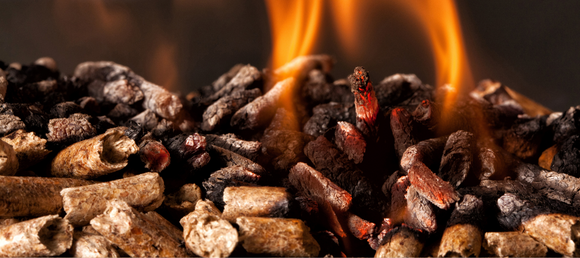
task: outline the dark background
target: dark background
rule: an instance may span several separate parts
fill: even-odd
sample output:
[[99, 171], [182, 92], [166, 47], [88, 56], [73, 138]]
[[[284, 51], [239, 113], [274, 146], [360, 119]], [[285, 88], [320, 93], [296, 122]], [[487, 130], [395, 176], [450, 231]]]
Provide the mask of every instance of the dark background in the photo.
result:
[[[269, 23], [265, 4], [260, 0], [230, 1], [225, 0], [201, 1], [61, 1], [57, 0], [35, 1], [26, 0], [14, 1], [0, 0], [0, 61], [27, 64], [42, 56], [54, 57], [62, 73], [71, 74], [78, 63], [86, 61], [111, 60], [126, 65], [149, 80], [167, 87], [171, 90], [186, 93], [196, 88], [210, 83], [236, 63], [248, 63], [260, 68], [267, 66], [271, 48]], [[495, 79], [554, 110], [565, 110], [570, 106], [580, 104], [580, 1], [549, 1], [531, 0], [507, 1], [472, 0], [457, 2], [464, 38], [473, 76], [476, 81], [487, 78]], [[431, 84], [435, 82], [433, 59], [427, 39], [416, 21], [406, 13], [385, 1], [357, 0], [364, 14], [356, 25], [360, 33], [356, 40], [361, 44], [356, 55], [347, 55], [340, 46], [329, 11], [325, 9], [321, 31], [314, 52], [332, 54], [338, 62], [332, 74], [337, 78], [345, 77], [356, 65], [362, 65], [371, 71], [373, 80], [377, 82], [394, 73], [415, 73], [425, 82]]]

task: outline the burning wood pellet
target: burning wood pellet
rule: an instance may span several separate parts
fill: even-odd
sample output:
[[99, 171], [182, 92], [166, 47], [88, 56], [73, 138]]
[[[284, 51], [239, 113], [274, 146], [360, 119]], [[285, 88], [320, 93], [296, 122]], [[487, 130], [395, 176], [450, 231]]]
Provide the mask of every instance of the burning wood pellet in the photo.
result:
[[414, 163], [408, 171], [409, 180], [416, 188], [417, 192], [441, 209], [447, 209], [450, 205], [459, 200], [459, 196], [453, 187], [447, 182], [443, 180], [436, 175], [423, 163]]
[[0, 175], [9, 176], [15, 175], [18, 170], [19, 166], [19, 161], [13, 146], [0, 139]]
[[292, 198], [285, 188], [281, 187], [272, 187], [262, 186], [258, 187], [246, 186], [240, 186], [238, 187], [226, 187], [223, 194], [223, 200], [225, 204], [222, 217], [231, 222], [235, 222], [236, 218], [244, 216], [255, 217], [286, 217], [290, 211], [290, 206]]
[[210, 105], [210, 104], [215, 102], [221, 98], [232, 95], [239, 91], [243, 91], [255, 84], [261, 83], [262, 79], [262, 73], [258, 69], [253, 66], [249, 65], [245, 65], [240, 67], [236, 74], [227, 83], [220, 87], [218, 83], [214, 86], [217, 88], [214, 93], [203, 100], [206, 105]]
[[[42, 109], [38, 104], [18, 103], [7, 103], [1, 105], [3, 110], [2, 114], [9, 115], [13, 115], [6, 117], [0, 117], [0, 119], [4, 120], [3, 123], [7, 126], [3, 128], [15, 130], [20, 129], [25, 129], [29, 131], [33, 131], [39, 135], [43, 135], [48, 132], [48, 127], [49, 115], [45, 113]], [[23, 122], [24, 126], [19, 122], [19, 121]], [[12, 131], [6, 132], [8, 133]]]
[[124, 104], [131, 105], [143, 99], [144, 96], [142, 91], [136, 86], [131, 82], [126, 79], [122, 79], [108, 82], [103, 86], [102, 93], [105, 101], [113, 103], [120, 103]]
[[580, 177], [580, 135], [573, 135], [567, 139], [563, 142], [562, 142], [554, 156], [550, 168], [551, 170], [570, 175], [576, 177]]
[[258, 141], [248, 141], [240, 139], [234, 134], [230, 134], [218, 135], [209, 134], [205, 135], [206, 141], [210, 144], [226, 149], [241, 155], [253, 161], [256, 161], [262, 150], [262, 143]]
[[73, 239], [73, 227], [69, 224], [67, 220], [61, 218], [57, 215], [50, 215], [13, 224], [0, 229], [0, 256], [11, 257], [57, 256], [62, 254], [71, 247]]
[[5, 176], [0, 176], [0, 208], [0, 217], [6, 218], [30, 216], [41, 216], [60, 213], [63, 207], [62, 197], [60, 195], [61, 190], [68, 187], [73, 187], [87, 185], [94, 182], [79, 179], [61, 178], [29, 177]]
[[346, 103], [353, 103], [354, 100], [353, 95], [350, 91], [350, 86], [346, 80], [331, 82], [326, 74], [320, 70], [314, 69], [309, 72], [308, 79], [302, 88], [301, 96], [310, 107], [329, 102]]
[[407, 173], [413, 164], [417, 162], [423, 163], [430, 167], [436, 165], [438, 166], [441, 161], [441, 156], [442, 158], [444, 148], [449, 137], [444, 136], [442, 137], [434, 138], [422, 141], [414, 145], [408, 147], [404, 152], [401, 158], [400, 162], [400, 166], [405, 173]]
[[542, 135], [546, 133], [545, 124], [539, 117], [535, 118], [520, 118], [516, 120], [509, 130], [504, 134], [503, 141], [503, 148], [507, 151], [524, 160], [527, 160], [533, 158], [538, 158], [540, 154], [540, 146], [542, 142]]
[[212, 204], [204, 201], [199, 201], [194, 211], [181, 219], [180, 222], [184, 229], [183, 236], [187, 248], [197, 255], [204, 257], [227, 257], [232, 253], [238, 242], [238, 231], [226, 220], [221, 218], [221, 214], [215, 212], [212, 207]]
[[434, 208], [430, 202], [424, 197], [419, 194], [415, 186], [411, 185], [407, 189], [405, 196], [406, 202], [406, 209], [404, 217], [404, 222], [410, 227], [432, 233], [437, 230], [436, 212]]
[[66, 101], [68, 102], [62, 102], [54, 106], [50, 109], [50, 116], [53, 118], [65, 118], [75, 113], [79, 113], [83, 110], [82, 109], [79, 105], [71, 101]]
[[379, 189], [370, 182], [364, 175], [362, 171], [356, 168], [353, 162], [348, 159], [347, 155], [342, 152], [323, 136], [319, 136], [315, 141], [311, 141], [305, 146], [304, 151], [306, 155], [315, 166], [316, 170], [320, 172], [326, 177], [343, 189], [350, 193], [353, 198], [353, 208], [368, 209], [379, 211], [384, 209], [384, 201], [380, 198], [382, 195]]
[[212, 173], [208, 179], [202, 183], [206, 191], [206, 197], [221, 207], [225, 205], [223, 198], [224, 189], [231, 186], [251, 186], [256, 184], [261, 177], [244, 167], [239, 165], [237, 166], [232, 166], [224, 168]]
[[304, 163], [299, 162], [290, 170], [289, 179], [292, 185], [305, 195], [312, 198], [321, 199], [328, 201], [334, 210], [338, 212], [345, 212], [351, 207], [352, 196], [346, 191], [339, 187], [321, 173]]
[[471, 133], [460, 130], [450, 135], [445, 146], [438, 175], [442, 179], [450, 183], [454, 187], [458, 187], [464, 181], [471, 169], [473, 158], [473, 149], [472, 145], [473, 139], [473, 134]]
[[204, 95], [211, 95], [206, 93], [211, 93], [215, 92], [219, 90], [223, 87], [230, 81], [231, 81], [233, 77], [237, 75], [240, 70], [246, 65], [242, 64], [236, 64], [227, 72], [223, 74], [210, 85], [201, 88], [206, 90]]
[[71, 145], [58, 153], [51, 164], [51, 174], [55, 176], [83, 178], [93, 178], [111, 173], [123, 169], [128, 163], [128, 156], [137, 152], [138, 148], [134, 141], [117, 130], [110, 130], [105, 133], [89, 139]]
[[368, 137], [375, 138], [378, 131], [378, 126], [377, 119], [379, 111], [379, 104], [374, 91], [369, 72], [363, 67], [358, 67], [354, 68], [354, 73], [348, 76], [351, 86], [351, 90], [354, 95], [356, 115], [356, 127], [360, 130], [362, 134]]
[[455, 255], [464, 257], [479, 256], [481, 249], [483, 230], [483, 201], [472, 195], [465, 195], [462, 201], [457, 203], [452, 213], [447, 226], [442, 236], [438, 254], [439, 257], [447, 257]]
[[174, 239], [167, 233], [160, 229], [155, 223], [150, 221], [147, 217], [124, 202], [119, 200], [114, 200], [107, 203], [107, 207], [103, 214], [96, 217], [90, 221], [93, 228], [110, 241], [128, 254], [133, 257], [184, 257], [189, 255], [179, 242]]
[[482, 245], [491, 256], [506, 257], [545, 257], [548, 251], [545, 245], [535, 240], [528, 235], [520, 232], [486, 232]]
[[481, 169], [479, 177], [480, 180], [495, 180], [502, 179], [511, 175], [508, 173], [508, 169], [510, 157], [507, 156], [505, 151], [503, 151], [497, 146], [493, 144], [489, 144], [478, 142], [479, 154], [478, 152], [477, 160]]
[[122, 179], [85, 186], [66, 188], [61, 191], [64, 209], [67, 214], [65, 218], [69, 220], [74, 226], [87, 225], [91, 219], [100, 214], [107, 208], [107, 201], [117, 199], [124, 201], [136, 208], [142, 211], [150, 211], [159, 207], [163, 200], [164, 183], [162, 178], [156, 173], [145, 173], [140, 175]]
[[399, 158], [401, 158], [408, 147], [414, 145], [418, 142], [412, 134], [413, 128], [413, 118], [409, 112], [402, 108], [396, 108], [391, 111], [390, 122], [391, 128], [395, 141], [395, 149]]
[[24, 130], [17, 130], [1, 138], [0, 139], [5, 142], [12, 146], [16, 154], [18, 160], [19, 166], [19, 170], [23, 170], [39, 162], [47, 156], [51, 151], [46, 148], [47, 140], [39, 137], [33, 132], [27, 132]]
[[355, 237], [362, 240], [365, 240], [370, 238], [374, 232], [375, 228], [375, 224], [363, 219], [356, 215], [351, 213], [347, 213], [347, 218], [346, 218], [349, 231]]
[[[304, 146], [315, 138], [312, 136], [298, 131], [285, 129], [277, 129], [276, 127], [270, 126], [265, 131], [261, 141], [263, 145], [262, 150], [263, 153], [273, 158], [271, 162], [276, 170], [288, 171], [296, 162], [306, 161], [306, 157], [303, 152]], [[278, 108], [279, 111], [284, 109]]]
[[172, 160], [179, 167], [189, 172], [194, 171], [208, 164], [210, 160], [210, 156], [206, 150], [207, 143], [205, 137], [197, 133], [192, 134], [180, 134], [166, 140], [164, 144], [169, 152]]
[[580, 132], [580, 128], [576, 125], [579, 120], [580, 116], [580, 105], [575, 107], [571, 107], [565, 112], [556, 118], [552, 119], [550, 126], [553, 128], [553, 143], [560, 143], [564, 141], [570, 137], [576, 135]]
[[380, 107], [385, 110], [390, 107], [400, 104], [404, 101], [408, 99], [418, 90], [419, 90], [422, 84], [421, 80], [414, 74], [395, 74], [385, 78], [379, 83], [375, 87], [376, 96]]
[[303, 221], [296, 219], [274, 218], [246, 217], [240, 217], [236, 219], [236, 223], [239, 227], [240, 240], [242, 238], [242, 245], [247, 252], [255, 254], [261, 254], [275, 256], [313, 257], [318, 256], [321, 247], [312, 236], [309, 228], [305, 225]]
[[364, 137], [358, 129], [350, 123], [340, 121], [342, 122], [338, 122], [337, 127], [335, 133], [335, 143], [339, 149], [347, 154], [350, 160], [352, 160], [356, 164], [362, 163], [366, 149], [366, 142], [364, 139]]
[[356, 114], [355, 109], [353, 104], [342, 104], [334, 102], [325, 104], [321, 104], [313, 108], [313, 114], [311, 118], [307, 121], [302, 130], [307, 134], [317, 137], [324, 134], [326, 131], [337, 124], [337, 121], [344, 121], [348, 122], [352, 124], [356, 123]]
[[249, 90], [235, 91], [230, 95], [222, 97], [209, 106], [203, 114], [203, 122], [201, 125], [201, 129], [205, 131], [213, 131], [218, 128], [223, 124], [228, 124], [233, 114], [237, 112], [241, 108], [263, 94], [259, 88]]
[[131, 118], [130, 120], [134, 121], [138, 123], [143, 126], [143, 127], [146, 131], [150, 131], [157, 127], [158, 123], [159, 123], [159, 119], [155, 113], [148, 109]]
[[97, 132], [93, 125], [89, 121], [88, 117], [80, 113], [77, 113], [72, 115], [67, 118], [59, 118], [51, 119], [48, 124], [48, 128], [49, 132], [47, 135], [48, 142], [57, 144], [60, 146], [66, 146], [95, 136]]
[[153, 172], [161, 172], [170, 165], [171, 159], [170, 154], [167, 150], [162, 143], [156, 140], [151, 137], [144, 137], [139, 145], [138, 153], [141, 161], [145, 164], [145, 168], [146, 168]]
[[232, 127], [242, 130], [248, 129], [251, 130], [267, 126], [274, 116], [279, 103], [278, 103], [281, 97], [286, 97], [295, 86], [295, 81], [292, 77], [279, 82], [271, 89], [263, 95], [257, 98], [240, 109], [233, 115], [230, 123]]
[[385, 238], [385, 244], [381, 245], [377, 250], [374, 257], [418, 257], [423, 249], [424, 243], [420, 238], [419, 233], [412, 230], [404, 226], [391, 230]]
[[104, 237], [98, 234], [92, 234], [80, 231], [75, 231], [73, 237], [73, 242], [68, 254], [73, 257], [112, 257], [116, 258], [121, 256], [119, 254], [109, 241]]
[[264, 175], [268, 174], [267, 172], [260, 164], [256, 163], [249, 159], [243, 156], [236, 153], [217, 146], [212, 146], [210, 150], [213, 156], [220, 160], [220, 163], [222, 163], [223, 167], [241, 166], [254, 173], [258, 175]]
[[20, 129], [24, 129], [27, 127], [26, 126], [22, 120], [18, 117], [13, 115], [7, 114], [0, 114], [0, 134], [4, 135]]
[[550, 199], [556, 200], [579, 207], [580, 203], [580, 198], [577, 193], [580, 191], [580, 179], [566, 174], [553, 171], [548, 171], [543, 169], [537, 165], [516, 161], [515, 164], [511, 167], [517, 176], [517, 180], [529, 185], [534, 189]]
[[119, 103], [114, 106], [114, 108], [107, 113], [107, 117], [111, 118], [112, 120], [116, 122], [120, 122], [126, 120], [139, 114], [139, 110], [136, 109], [126, 104]]

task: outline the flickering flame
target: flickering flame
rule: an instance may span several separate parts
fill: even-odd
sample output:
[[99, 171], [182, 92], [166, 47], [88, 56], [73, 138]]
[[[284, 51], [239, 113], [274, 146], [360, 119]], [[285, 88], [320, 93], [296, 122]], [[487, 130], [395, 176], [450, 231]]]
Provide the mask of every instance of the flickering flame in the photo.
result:
[[329, 2], [332, 9], [332, 17], [339, 41], [348, 57], [352, 57], [355, 56], [360, 43], [360, 39], [359, 30], [357, 30], [356, 26], [360, 20], [360, 12], [357, 7], [358, 2], [351, 0], [334, 0]]
[[443, 122], [447, 119], [445, 116], [455, 103], [458, 95], [474, 88], [474, 83], [468, 63], [467, 56], [464, 46], [463, 37], [455, 4], [453, 0], [432, 0], [410, 1], [400, 0], [401, 4], [405, 7], [409, 8], [411, 11], [421, 23], [429, 37], [435, 58], [436, 77], [436, 86], [440, 87], [446, 84], [451, 88], [444, 98]]
[[270, 21], [272, 40], [272, 50], [271, 65], [273, 69], [278, 68], [299, 56], [306, 55], [311, 53], [318, 33], [322, 11], [322, 0], [266, 0], [266, 4], [268, 11]]
[[176, 45], [165, 40], [162, 40], [157, 46], [151, 57], [151, 65], [148, 67], [151, 78], [147, 78], [169, 90], [175, 89], [177, 83], [178, 77], [178, 68], [176, 62]]

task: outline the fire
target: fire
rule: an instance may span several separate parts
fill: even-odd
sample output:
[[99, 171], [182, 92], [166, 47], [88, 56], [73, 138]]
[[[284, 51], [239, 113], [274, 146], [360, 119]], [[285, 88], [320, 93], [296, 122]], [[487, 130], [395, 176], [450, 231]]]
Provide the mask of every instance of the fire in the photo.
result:
[[332, 9], [332, 15], [335, 28], [338, 37], [343, 49], [351, 59], [354, 57], [359, 46], [360, 40], [359, 30], [357, 30], [356, 26], [360, 20], [359, 13], [360, 13], [359, 8], [362, 3], [351, 0], [335, 0], [329, 2]]
[[449, 121], [446, 115], [455, 103], [458, 95], [474, 88], [474, 84], [467, 58], [460, 25], [455, 4], [453, 0], [435, 0], [407, 1], [401, 0], [400, 3], [411, 11], [418, 19], [428, 35], [432, 46], [435, 59], [436, 79], [436, 86], [440, 87], [447, 84], [450, 89], [444, 99], [444, 109], [442, 113], [442, 122]]
[[306, 55], [311, 53], [318, 33], [322, 11], [322, 0], [266, 0], [266, 4], [268, 11], [270, 22], [272, 38], [272, 51], [271, 64], [272, 68], [278, 68], [299, 56]]
[[176, 62], [176, 48], [175, 44], [171, 43], [166, 40], [161, 40], [157, 45], [157, 46], [151, 57], [151, 65], [147, 68], [151, 78], [148, 79], [162, 86], [167, 89], [171, 90], [176, 88], [177, 84], [178, 76], [178, 68]]

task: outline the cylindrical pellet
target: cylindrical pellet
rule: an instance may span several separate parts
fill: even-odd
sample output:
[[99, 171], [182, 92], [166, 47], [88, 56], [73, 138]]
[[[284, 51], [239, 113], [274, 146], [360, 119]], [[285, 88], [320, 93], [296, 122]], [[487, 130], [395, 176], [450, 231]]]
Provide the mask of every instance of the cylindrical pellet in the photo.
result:
[[174, 239], [152, 222], [143, 214], [134, 209], [125, 202], [118, 200], [109, 201], [105, 212], [91, 220], [91, 226], [96, 230], [114, 244], [118, 246], [132, 257], [184, 257], [189, 255], [179, 242]]
[[242, 244], [246, 251], [250, 253], [262, 254], [276, 256], [313, 257], [318, 256], [320, 250], [320, 246], [310, 233], [310, 229], [300, 219], [271, 218], [249, 217], [240, 217], [235, 221], [239, 226], [240, 239], [244, 242]]
[[62, 219], [57, 215], [50, 215], [17, 223], [0, 229], [0, 256], [22, 257], [43, 256], [56, 256], [61, 254], [71, 247], [73, 239], [73, 228], [66, 219]]
[[93, 182], [79, 179], [63, 178], [27, 177], [4, 176], [0, 176], [0, 217], [8, 218], [12, 217], [33, 216], [42, 216], [52, 214], [58, 214], [61, 210], [63, 206], [63, 202], [60, 193], [62, 189], [69, 187], [73, 187], [91, 184]]
[[129, 155], [136, 153], [138, 148], [134, 141], [126, 136], [121, 131], [110, 129], [106, 132], [89, 139], [71, 145], [60, 152], [57, 155], [53, 160], [51, 166], [51, 171], [52, 175], [60, 177], [93, 178], [111, 173], [123, 169], [128, 163], [128, 159]]
[[235, 222], [236, 218], [241, 216], [262, 217], [281, 217], [289, 213], [291, 196], [284, 187], [268, 187], [262, 186], [258, 187], [242, 186], [240, 187], [227, 187], [224, 191], [223, 199], [226, 204], [224, 208], [222, 217], [231, 222]]
[[164, 183], [162, 178], [156, 173], [144, 173], [144, 174], [117, 180], [80, 187], [67, 188], [61, 191], [64, 209], [68, 215], [64, 216], [75, 226], [80, 226], [88, 224], [91, 219], [100, 214], [106, 209], [107, 201], [117, 199], [127, 202], [130, 205], [141, 211], [150, 211], [159, 207], [163, 200]]

